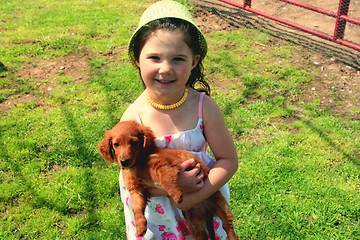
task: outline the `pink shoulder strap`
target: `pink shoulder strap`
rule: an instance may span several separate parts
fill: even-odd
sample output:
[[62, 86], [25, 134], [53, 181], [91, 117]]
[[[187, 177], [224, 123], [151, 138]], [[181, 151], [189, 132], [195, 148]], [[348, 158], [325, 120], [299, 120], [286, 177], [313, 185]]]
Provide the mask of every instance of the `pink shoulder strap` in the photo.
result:
[[203, 112], [203, 110], [202, 112], [203, 106], [204, 95], [205, 94], [201, 93], [199, 98], [198, 111], [198, 115], [199, 119], [202, 119], [203, 115], [202, 117]]
[[[201, 93], [199, 98], [198, 113], [198, 118], [203, 122], [203, 106], [204, 96], [206, 96], [202, 93]], [[205, 141], [205, 144], [201, 147], [200, 151], [202, 152], [206, 152], [207, 147], [207, 143]], [[201, 128], [203, 132], [204, 126], [202, 125], [203, 123], [201, 123], [200, 128]]]

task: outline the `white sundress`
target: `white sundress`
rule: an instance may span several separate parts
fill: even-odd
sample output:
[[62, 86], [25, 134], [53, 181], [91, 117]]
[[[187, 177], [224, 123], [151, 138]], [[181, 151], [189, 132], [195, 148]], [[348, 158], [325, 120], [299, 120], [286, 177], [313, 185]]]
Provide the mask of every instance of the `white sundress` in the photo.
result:
[[[131, 240], [135, 239], [154, 240], [188, 240], [192, 239], [185, 219], [181, 211], [172, 204], [168, 197], [163, 196], [157, 197], [152, 197], [148, 203], [144, 213], [147, 220], [147, 233], [142, 237], [137, 237], [134, 218], [132, 210], [132, 206], [130, 194], [125, 188], [121, 172], [121, 170], [119, 180], [120, 185], [121, 199], [124, 205], [124, 211], [126, 226], [126, 231], [127, 239]], [[202, 108], [204, 95], [202, 93], [199, 98], [198, 114], [199, 118], [196, 127], [193, 129], [179, 132], [174, 134], [156, 138], [156, 144], [161, 148], [184, 149], [189, 151], [196, 155], [210, 168], [213, 166], [216, 160], [206, 151], [207, 145], [203, 132]], [[226, 233], [222, 227], [222, 222], [218, 217], [214, 217], [214, 227], [217, 240], [218, 239], [227, 239]], [[220, 189], [225, 197], [229, 202], [230, 197], [228, 184], [226, 184]], [[132, 106], [138, 122], [142, 124], [142, 122], [134, 107]]]

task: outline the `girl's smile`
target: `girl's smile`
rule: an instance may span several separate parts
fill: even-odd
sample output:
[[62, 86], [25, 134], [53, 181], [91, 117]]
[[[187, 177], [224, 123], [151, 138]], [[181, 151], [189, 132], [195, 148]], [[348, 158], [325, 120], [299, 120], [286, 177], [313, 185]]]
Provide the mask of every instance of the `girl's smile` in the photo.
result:
[[158, 103], [165, 104], [170, 104], [177, 101], [182, 95], [192, 70], [197, 64], [200, 58], [198, 55], [194, 56], [192, 51], [186, 43], [184, 39], [184, 34], [180, 31], [174, 31], [156, 30], [155, 32], [151, 33], [141, 51], [137, 64], [141, 70], [141, 76], [148, 91], [149, 96]]
[[168, 85], [175, 82], [175, 80], [171, 81], [161, 80], [155, 80], [157, 81], [161, 84], [166, 85]]

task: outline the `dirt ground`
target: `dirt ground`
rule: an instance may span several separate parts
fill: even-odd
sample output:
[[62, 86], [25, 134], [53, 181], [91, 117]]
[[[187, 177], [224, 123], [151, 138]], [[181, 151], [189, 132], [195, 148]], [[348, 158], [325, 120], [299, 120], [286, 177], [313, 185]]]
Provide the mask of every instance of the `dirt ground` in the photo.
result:
[[[298, 101], [311, 102], [316, 97], [321, 99], [321, 108], [331, 108], [334, 114], [345, 116], [360, 120], [360, 114], [358, 114], [360, 107], [360, 52], [305, 33], [248, 12], [214, 0], [196, 0], [198, 9], [195, 15], [195, 21], [205, 33], [222, 30], [231, 30], [241, 27], [264, 30], [271, 33], [275, 38], [275, 44], [292, 44], [285, 39], [295, 39], [297, 43], [293, 44], [296, 50], [294, 51], [299, 55], [293, 57], [294, 64], [297, 64], [296, 59], [308, 59], [309, 68], [314, 66], [321, 71], [320, 78], [314, 80], [309, 84], [304, 87], [304, 93]], [[252, 0], [252, 7], [256, 8], [261, 11], [273, 14], [317, 30], [333, 29], [335, 23], [324, 19], [322, 15], [318, 15], [309, 14], [309, 11], [292, 6], [281, 1], [265, 0], [258, 1]], [[333, 12], [337, 12], [338, 0], [301, 0], [303, 2], [317, 6]], [[358, 40], [353, 42], [360, 44], [360, 25], [357, 29], [354, 25], [347, 25], [347, 28], [352, 30], [345, 32], [345, 37]], [[360, 5], [360, 1], [352, 0], [349, 11], [349, 16], [360, 19], [360, 8], [354, 8]], [[237, 0], [241, 5], [244, 1]], [[303, 60], [299, 64], [304, 64]]]
[[[333, 36], [336, 22], [335, 18], [299, 7], [285, 2], [281, 0], [251, 0], [251, 8], [255, 9], [274, 16], [280, 17], [284, 19], [323, 33]], [[339, 0], [301, 0], [299, 1], [333, 13], [337, 13], [338, 9]], [[344, 39], [350, 41], [360, 44], [360, 26], [352, 23], [347, 23], [345, 31]], [[236, 8], [216, 0], [195, 0], [194, 2], [200, 5], [206, 6], [210, 6], [234, 11]], [[360, 0], [350, 0], [348, 15], [350, 17], [360, 20]], [[243, 4], [244, 0], [231, 0], [236, 3]], [[253, 15], [247, 13], [243, 10], [241, 10], [242, 14], [249, 16]], [[290, 31], [289, 27], [287, 30]]]
[[[360, 105], [360, 52], [348, 48], [295, 30], [291, 28], [240, 9], [235, 8], [215, 0], [195, 0], [196, 7], [195, 20], [205, 34], [214, 31], [229, 31], [241, 27], [265, 30], [275, 37], [275, 44], [294, 44], [299, 59], [308, 59], [308, 65], [318, 67], [322, 73], [320, 79], [315, 79], [309, 84], [305, 86], [304, 93], [299, 100], [310, 103], [314, 97], [319, 97], [323, 108], [332, 108], [334, 113], [347, 116], [360, 120], [359, 114], [354, 114], [353, 108], [359, 113]], [[25, 64], [23, 70], [19, 72], [19, 77], [33, 79], [38, 82], [38, 87], [45, 93], [50, 92], [56, 87], [55, 80], [60, 70], [64, 76], [72, 77], [78, 82], [87, 81], [89, 77], [86, 72], [90, 70], [88, 63], [89, 56], [93, 53], [72, 53], [59, 60], [36, 62]], [[307, 15], [308, 11], [293, 10], [289, 5], [280, 1], [264, 0], [254, 1], [252, 7], [284, 17], [294, 21], [299, 21], [315, 28], [327, 29], [335, 25], [330, 21], [323, 21], [317, 16]], [[0, 104], [0, 111], [5, 112], [12, 107], [16, 107], [23, 102], [36, 100], [40, 106], [42, 102], [30, 93], [25, 95], [14, 95]], [[336, 11], [338, 0], [307, 0], [313, 4], [331, 11]], [[360, 19], [360, 9], [352, 6], [359, 6], [360, 0], [352, 0], [349, 12], [350, 16]], [[350, 31], [345, 34], [360, 41], [360, 28], [349, 26]], [[118, 53], [114, 52], [104, 53], [105, 56], [116, 60]], [[296, 39], [296, 45], [285, 39]], [[244, 1], [236, 0], [242, 3]]]

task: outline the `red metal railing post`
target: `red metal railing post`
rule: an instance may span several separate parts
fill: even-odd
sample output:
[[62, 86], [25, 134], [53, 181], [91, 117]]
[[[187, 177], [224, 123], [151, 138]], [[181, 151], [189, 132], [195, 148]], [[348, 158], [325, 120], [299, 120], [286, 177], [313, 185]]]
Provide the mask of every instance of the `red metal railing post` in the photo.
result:
[[346, 24], [347, 22], [355, 24], [360, 26], [360, 20], [347, 16], [351, 0], [339, 0], [338, 12], [336, 13], [302, 2], [298, 0], [281, 0], [281, 1], [300, 7], [332, 17], [336, 19], [336, 24], [333, 36], [332, 35], [307, 27], [291, 21], [259, 10], [251, 7], [251, 0], [244, 0], [243, 4], [236, 2], [232, 0], [219, 0], [219, 1], [245, 10], [253, 13], [267, 18], [287, 25], [300, 30], [314, 35], [327, 40], [332, 41], [356, 50], [360, 52], [360, 44], [345, 40], [344, 37]]
[[337, 12], [335, 29], [334, 32], [334, 40], [339, 39], [343, 39], [345, 31], [346, 23], [346, 19], [342, 18], [343, 16], [347, 16], [349, 8], [350, 2], [350, 0], [339, 0], [338, 12]]
[[253, 0], [244, 0], [244, 7], [248, 7], [251, 8], [251, 1]]

